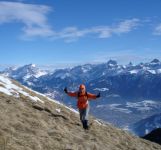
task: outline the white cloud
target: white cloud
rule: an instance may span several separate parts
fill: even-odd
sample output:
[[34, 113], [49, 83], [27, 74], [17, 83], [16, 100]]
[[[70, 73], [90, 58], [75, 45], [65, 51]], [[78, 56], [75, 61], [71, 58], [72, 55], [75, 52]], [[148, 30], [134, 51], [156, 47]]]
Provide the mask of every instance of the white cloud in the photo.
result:
[[130, 20], [127, 20], [120, 22], [118, 26], [117, 27], [113, 29], [113, 32], [117, 34], [130, 32], [132, 30], [136, 28], [139, 24], [139, 19], [134, 18]]
[[45, 37], [53, 39], [62, 39], [66, 41], [66, 42], [70, 42], [78, 40], [78, 39], [83, 37], [88, 36], [96, 38], [108, 38], [115, 34], [118, 35], [125, 33], [127, 33], [135, 29], [138, 25], [140, 20], [135, 18], [127, 20], [122, 21], [117, 24], [114, 26], [99, 26], [82, 29], [78, 29], [77, 27], [67, 27], [59, 31], [54, 31], [47, 21], [47, 14], [52, 10], [50, 7], [43, 5], [39, 5], [27, 4], [20, 2], [7, 2], [3, 1], [1, 2], [0, 3], [0, 24], [8, 23], [12, 22], [21, 23], [24, 25], [22, 29], [20, 29], [24, 32], [23, 37], [27, 38], [31, 38], [39, 36], [40, 37]]
[[98, 37], [101, 38], [107, 38], [111, 36], [112, 34], [112, 28], [111, 28], [108, 26], [97, 26], [99, 27], [94, 27], [90, 29], [90, 32], [93, 33], [98, 34]]
[[139, 24], [139, 19], [137, 19], [133, 18], [135, 19], [127, 20], [123, 21], [114, 26], [98, 26], [85, 29], [80, 30], [76, 27], [70, 27], [66, 28], [59, 32], [57, 32], [57, 36], [54, 37], [56, 38], [60, 38], [64, 39], [68, 42], [77, 40], [77, 39], [85, 36], [90, 35], [93, 37], [102, 38], [108, 38], [112, 36], [114, 34], [120, 34], [127, 33], [131, 31], [136, 28]]
[[156, 35], [161, 35], [161, 24], [160, 24], [155, 28], [154, 33]]
[[53, 39], [63, 39], [67, 42], [71, 42], [76, 40], [81, 37], [83, 37], [90, 31], [83, 29], [85, 30], [78, 30], [78, 28], [76, 27], [68, 27], [66, 28], [65, 28], [58, 32], [55, 32], [55, 34], [53, 34]]
[[19, 22], [24, 24], [23, 30], [26, 36], [49, 36], [54, 33], [49, 25], [48, 26], [46, 14], [51, 10], [49, 7], [42, 5], [24, 4], [25, 3], [15, 2], [8, 2], [2, 1], [4, 2], [0, 2], [0, 24], [12, 22]]

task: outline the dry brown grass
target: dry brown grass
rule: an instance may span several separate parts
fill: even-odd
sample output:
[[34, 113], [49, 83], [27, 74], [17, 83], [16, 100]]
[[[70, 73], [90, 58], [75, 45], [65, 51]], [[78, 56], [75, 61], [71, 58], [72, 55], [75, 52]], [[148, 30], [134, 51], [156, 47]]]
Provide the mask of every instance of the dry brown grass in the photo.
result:
[[6, 87], [4, 85], [0, 83], [0, 87]]
[[[133, 136], [126, 132], [115, 128], [109, 125], [103, 126], [98, 124], [91, 118], [92, 125], [89, 131], [84, 131], [81, 126], [78, 115], [72, 112], [65, 108], [47, 100], [41, 96], [37, 96], [46, 102], [44, 104], [39, 102], [35, 103], [26, 97], [21, 96], [20, 98], [16, 98], [0, 94], [0, 150], [161, 150], [161, 146], [141, 139]], [[61, 109], [60, 113], [56, 111], [56, 107]]]

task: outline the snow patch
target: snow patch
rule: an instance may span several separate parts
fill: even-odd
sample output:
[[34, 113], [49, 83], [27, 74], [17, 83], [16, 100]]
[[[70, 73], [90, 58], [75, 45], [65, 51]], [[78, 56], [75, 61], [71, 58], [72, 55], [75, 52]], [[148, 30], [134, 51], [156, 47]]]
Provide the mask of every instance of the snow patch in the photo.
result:
[[107, 88], [96, 88], [93, 90], [96, 90], [104, 92], [105, 91], [109, 91], [109, 89]]
[[124, 126], [123, 129], [124, 131], [128, 131], [129, 132], [130, 131], [129, 126]]
[[11, 95], [15, 97], [20, 97], [19, 93], [20, 94], [21, 94], [25, 96], [30, 98], [32, 100], [37, 102], [38, 101], [43, 102], [41, 103], [45, 103], [37, 97], [36, 96], [32, 96], [28, 93], [23, 90], [22, 88], [17, 86], [18, 85], [13, 84], [11, 80], [6, 77], [5, 77], [1, 75], [0, 78], [0, 85], [2, 85], [0, 88], [0, 92], [4, 93], [11, 96]]
[[145, 131], [145, 135], [147, 135], [150, 131], [147, 129]]
[[161, 74], [161, 69], [157, 69], [156, 73], [157, 72], [159, 74]]
[[101, 125], [103, 124], [99, 121], [97, 120], [93, 120], [100, 125]]
[[111, 94], [107, 95], [108, 98], [111, 97], [117, 98], [122, 97], [120, 95], [116, 94]]
[[31, 64], [31, 67], [36, 67], [36, 64]]
[[120, 104], [110, 104], [110, 107], [116, 107], [122, 105]]
[[96, 108], [102, 108], [106, 107], [106, 105], [97, 105]]
[[59, 114], [61, 111], [60, 107], [59, 109], [57, 108], [56, 110]]
[[0, 92], [4, 93], [8, 95], [12, 95], [12, 94], [8, 89], [1, 87], [0, 88]]
[[156, 71], [154, 70], [146, 70], [152, 74], [156, 74]]
[[147, 111], [152, 109], [156, 107], [156, 105], [157, 107], [159, 103], [151, 100], [145, 100], [143, 101], [134, 103], [130, 102], [127, 102], [126, 105], [127, 108], [134, 108], [138, 110], [139, 111]]
[[82, 67], [83, 74], [84, 73], [85, 73], [89, 71], [89, 69], [84, 67]]
[[60, 73], [55, 76], [57, 78], [66, 79], [64, 78], [69, 77], [72, 76], [68, 73]]
[[22, 78], [24, 79], [22, 80], [26, 81], [33, 75], [28, 74]]
[[40, 71], [38, 72], [34, 75], [36, 78], [38, 78], [47, 74], [48, 73], [44, 71]]
[[126, 108], [117, 107], [121, 105], [122, 104], [110, 104], [109, 106], [111, 110], [116, 111], [122, 112], [124, 113], [128, 113], [128, 114], [133, 112], [131, 111]]
[[106, 126], [107, 123], [106, 123], [101, 120], [96, 119], [94, 120], [98, 125], [105, 126]]
[[138, 70], [132, 70], [128, 72], [130, 72], [130, 74], [136, 74], [140, 71]]

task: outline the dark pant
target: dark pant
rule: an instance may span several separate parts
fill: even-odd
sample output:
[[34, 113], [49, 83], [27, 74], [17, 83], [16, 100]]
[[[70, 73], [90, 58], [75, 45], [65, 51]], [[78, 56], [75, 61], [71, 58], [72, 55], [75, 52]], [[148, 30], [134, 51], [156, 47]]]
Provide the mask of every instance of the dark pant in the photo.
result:
[[84, 129], [88, 129], [88, 117], [89, 109], [89, 105], [87, 108], [83, 109], [79, 109], [80, 117], [80, 119], [82, 123]]

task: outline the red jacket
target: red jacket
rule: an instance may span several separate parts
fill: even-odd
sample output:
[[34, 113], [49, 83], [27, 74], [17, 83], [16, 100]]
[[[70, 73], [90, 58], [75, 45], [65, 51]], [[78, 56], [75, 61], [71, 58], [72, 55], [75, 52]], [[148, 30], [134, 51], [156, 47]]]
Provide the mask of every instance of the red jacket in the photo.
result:
[[96, 95], [94, 94], [88, 93], [80, 94], [77, 92], [68, 92], [68, 95], [73, 97], [77, 97], [78, 99], [77, 103], [77, 107], [80, 109], [84, 109], [87, 108], [88, 104], [88, 100], [92, 99], [96, 99]]

